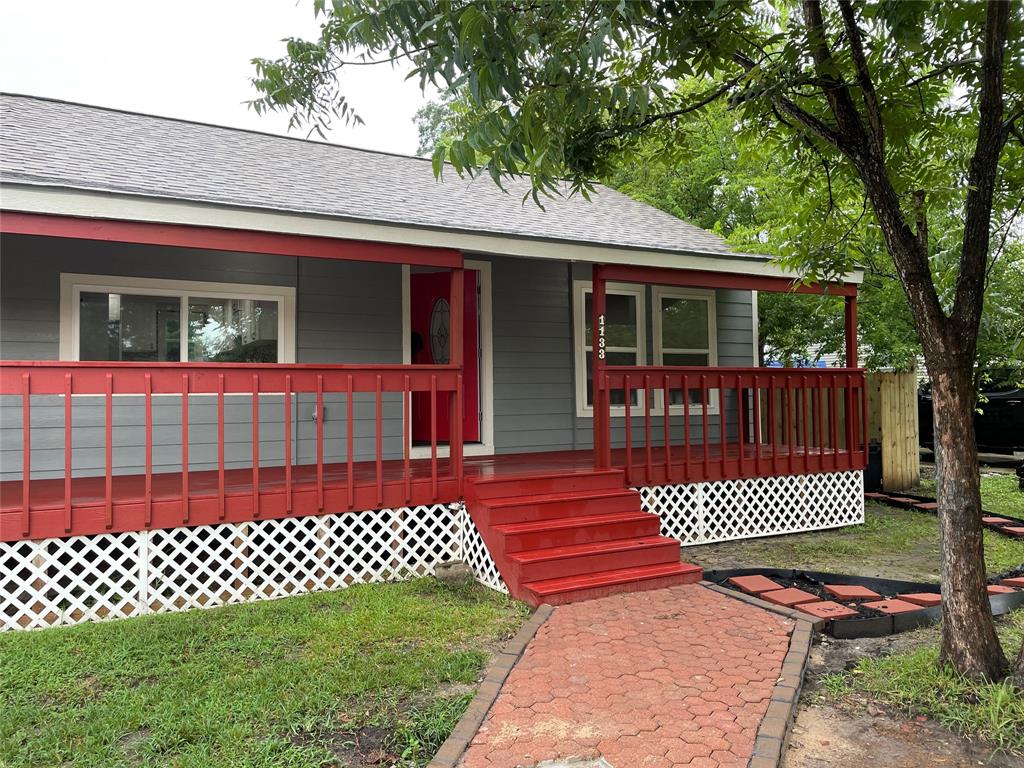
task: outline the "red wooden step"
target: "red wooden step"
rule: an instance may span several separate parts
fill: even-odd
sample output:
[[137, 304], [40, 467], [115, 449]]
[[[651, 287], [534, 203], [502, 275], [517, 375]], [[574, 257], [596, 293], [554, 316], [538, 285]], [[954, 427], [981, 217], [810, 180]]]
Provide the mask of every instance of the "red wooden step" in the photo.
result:
[[497, 525], [492, 528], [504, 537], [504, 552], [509, 553], [543, 548], [658, 535], [660, 528], [659, 517], [648, 513], [638, 511], [630, 513], [616, 513]]
[[624, 473], [620, 470], [612, 470], [565, 472], [523, 475], [505, 475], [493, 478], [480, 478], [471, 480], [476, 499], [485, 500], [506, 497], [518, 497], [536, 494], [546, 494], [579, 491], [592, 491], [601, 489], [618, 490], [625, 488]]
[[624, 489], [612, 491], [597, 491], [590, 493], [572, 492], [493, 499], [481, 503], [489, 510], [488, 519], [494, 524], [499, 524], [554, 519], [578, 516], [636, 511], [640, 509], [640, 497], [636, 491]]
[[529, 601], [534, 604], [546, 603], [556, 605], [624, 592], [655, 589], [678, 584], [694, 583], [702, 579], [703, 571], [699, 566], [676, 562], [676, 563], [617, 569], [577, 576], [528, 582], [522, 585]]
[[516, 576], [520, 581], [525, 582], [573, 576], [609, 570], [679, 562], [680, 545], [678, 541], [669, 537], [655, 536], [631, 539], [594, 542], [562, 547], [556, 547], [512, 553], [509, 558]]

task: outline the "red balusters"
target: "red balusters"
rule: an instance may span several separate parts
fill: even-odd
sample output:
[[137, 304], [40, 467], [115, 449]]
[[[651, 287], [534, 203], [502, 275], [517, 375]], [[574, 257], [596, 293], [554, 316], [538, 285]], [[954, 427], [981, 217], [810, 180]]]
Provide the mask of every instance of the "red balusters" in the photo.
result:
[[182, 522], [188, 522], [190, 516], [189, 501], [190, 490], [189, 473], [189, 379], [187, 374], [183, 374], [181, 378], [181, 478]]
[[259, 375], [252, 375], [252, 396], [251, 400], [252, 412], [252, 496], [253, 516], [257, 518], [260, 516], [260, 481], [259, 464], [260, 460], [259, 443]]
[[144, 378], [145, 444], [144, 450], [145, 472], [144, 502], [145, 506], [145, 525], [148, 529], [152, 523], [152, 463], [153, 441], [152, 392], [152, 375], [147, 373]]
[[629, 375], [627, 374], [624, 379], [624, 432], [625, 454], [625, 478], [627, 485], [632, 485], [632, 446], [631, 413], [631, 399], [632, 389]]
[[645, 479], [648, 484], [651, 482], [653, 469], [652, 456], [651, 415], [651, 411], [650, 402], [652, 393], [650, 387], [650, 375], [644, 375], [643, 382], [644, 422], [645, 448]]
[[670, 409], [671, 405], [670, 390], [670, 378], [668, 374], [663, 375], [662, 395], [663, 401], [663, 409], [664, 449], [665, 457], [664, 461], [666, 478], [670, 481], [673, 479], [674, 474], [671, 457], [671, 436]]
[[437, 496], [438, 482], [437, 441], [437, 376], [431, 376], [430, 385], [430, 417], [431, 439], [431, 491], [432, 499], [436, 500]]
[[700, 384], [702, 412], [701, 416], [702, 420], [702, 458], [704, 478], [709, 477], [710, 463], [709, 447], [710, 443], [710, 438], [708, 430], [709, 424], [709, 416], [708, 412], [710, 404], [710, 394], [707, 383], [707, 376], [703, 374], [700, 377]]
[[[113, 490], [112, 485], [113, 463], [113, 375], [108, 373], [105, 378], [106, 383], [105, 400], [105, 479], [104, 483], [105, 499], [105, 527], [109, 530], [113, 525]], [[187, 439], [183, 443], [183, 450], [187, 450]], [[187, 430], [187, 419], [183, 424], [183, 430]]]
[[[29, 372], [22, 375], [22, 422], [23, 444], [22, 489], [23, 531], [25, 536], [29, 536], [31, 524], [31, 384]], [[110, 441], [108, 428], [108, 438], [107, 443], [109, 451]]]
[[382, 397], [382, 377], [378, 374], [375, 379], [375, 427], [376, 449], [376, 476], [377, 504], [382, 506], [384, 497], [383, 480], [383, 438]]
[[354, 397], [354, 388], [353, 377], [350, 373], [346, 378], [346, 466], [347, 504], [349, 509], [353, 509], [355, 505], [354, 449], [354, 433], [355, 427], [353, 415], [354, 411], [353, 401]]
[[[292, 439], [292, 379], [291, 375], [285, 375], [285, 390], [283, 394], [284, 400], [283, 404], [284, 412], [284, 462], [285, 484], [285, 500], [286, 510], [289, 514], [293, 512], [292, 455], [291, 443]], [[221, 394], [223, 392], [221, 383]]]
[[[225, 440], [225, 383], [223, 374], [218, 374], [217, 399], [218, 464], [217, 475], [218, 497], [218, 520], [224, 520], [226, 515], [225, 480], [225, 455], [226, 451]], [[289, 426], [286, 417], [286, 435], [289, 435]], [[286, 451], [288, 441], [286, 436]]]
[[[72, 449], [73, 445], [72, 430], [73, 423], [72, 410], [72, 398], [73, 390], [72, 373], [65, 374], [64, 415], [64, 467], [65, 471], [64, 484], [64, 514], [65, 532], [69, 534], [72, 530], [72, 482], [73, 466]], [[149, 434], [151, 430], [151, 415], [147, 406], [147, 449], [151, 444], [151, 438]], [[149, 501], [150, 497], [150, 485], [148, 476], [147, 481], [147, 521], [150, 517]]]
[[[316, 380], [316, 475], [317, 507], [318, 511], [323, 512], [325, 507], [324, 494], [324, 400], [324, 382], [323, 375], [317, 375]], [[351, 419], [348, 427], [351, 429]]]

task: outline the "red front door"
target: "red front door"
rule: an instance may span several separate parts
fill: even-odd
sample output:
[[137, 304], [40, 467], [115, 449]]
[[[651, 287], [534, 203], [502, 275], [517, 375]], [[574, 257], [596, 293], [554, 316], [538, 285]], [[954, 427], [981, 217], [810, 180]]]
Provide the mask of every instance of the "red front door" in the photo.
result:
[[[410, 311], [412, 364], [445, 364], [449, 363], [450, 301], [450, 274], [446, 272], [414, 273], [410, 275]], [[464, 274], [464, 313], [463, 324], [464, 346], [464, 391], [463, 438], [465, 442], [478, 442], [480, 438], [478, 377], [477, 270], [465, 269]], [[414, 393], [412, 400], [412, 438], [414, 443], [431, 443], [430, 393]], [[437, 415], [437, 438], [439, 442], [448, 442], [450, 429], [448, 396], [438, 396]]]

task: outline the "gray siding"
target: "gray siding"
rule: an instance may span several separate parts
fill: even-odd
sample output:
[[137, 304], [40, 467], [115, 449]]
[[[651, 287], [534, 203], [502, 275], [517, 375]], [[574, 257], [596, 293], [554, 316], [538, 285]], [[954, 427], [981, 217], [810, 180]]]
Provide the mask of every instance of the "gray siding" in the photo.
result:
[[[60, 279], [61, 272], [296, 287], [296, 362], [353, 363], [401, 363], [401, 269], [397, 266], [237, 253], [216, 252], [5, 235], [0, 243], [0, 359], [55, 360], [59, 355]], [[63, 407], [60, 398], [33, 397], [33, 476], [45, 477], [63, 474]], [[77, 475], [99, 474], [104, 470], [104, 416], [101, 398], [75, 397], [73, 463]], [[141, 397], [117, 397], [114, 412], [114, 464], [118, 473], [138, 472], [143, 468], [144, 416]], [[160, 396], [154, 399], [154, 471], [180, 470], [180, 397]], [[194, 395], [190, 402], [190, 469], [199, 470], [216, 467], [216, 412], [214, 399]], [[226, 462], [229, 467], [247, 467], [252, 454], [250, 397], [234, 394], [226, 399]], [[0, 399], [0, 477], [7, 480], [21, 477], [21, 398], [5, 397]], [[284, 454], [282, 396], [260, 396], [260, 455], [262, 464], [282, 463]], [[312, 418], [315, 397], [299, 394], [293, 404], [295, 455], [300, 463], [315, 459], [316, 426]], [[336, 461], [345, 457], [344, 395], [325, 395], [325, 458]], [[358, 395], [354, 403], [356, 459], [370, 458], [374, 449], [374, 412], [372, 396]], [[384, 448], [388, 457], [401, 456], [401, 397], [386, 395], [384, 403]]]
[[[4, 235], [0, 246], [0, 359], [57, 359], [59, 347], [59, 275], [64, 272], [296, 287], [296, 360], [311, 363], [399, 363], [402, 349], [401, 270], [398, 266]], [[495, 450], [500, 453], [582, 449], [592, 445], [592, 419], [576, 417], [572, 291], [573, 279], [590, 279], [590, 265], [474, 255], [492, 264], [492, 302]], [[751, 366], [754, 349], [750, 292], [717, 291], [718, 364]], [[33, 476], [60, 476], [63, 472], [63, 408], [59, 398], [34, 397], [33, 413]], [[103, 410], [101, 398], [75, 398], [73, 461], [77, 475], [103, 472]], [[145, 420], [140, 398], [120, 397], [116, 400], [114, 462], [118, 472], [141, 472]], [[154, 400], [155, 471], [180, 470], [180, 398], [162, 395]], [[216, 413], [213, 398], [193, 397], [190, 406], [190, 469], [207, 469], [216, 466]], [[17, 479], [21, 473], [20, 397], [0, 397], [0, 479]], [[251, 400], [245, 395], [229, 396], [226, 459], [232, 467], [247, 467], [251, 454]], [[284, 460], [282, 396], [261, 396], [260, 463], [271, 465]], [[300, 463], [315, 460], [314, 396], [298, 395], [294, 404], [294, 454]], [[344, 396], [325, 395], [325, 457], [330, 461], [345, 459]], [[373, 458], [374, 410], [371, 395], [359, 395], [354, 404], [357, 460]], [[402, 422], [399, 396], [385, 396], [384, 448], [387, 459], [401, 456]], [[613, 422], [615, 444], [622, 444], [622, 419]], [[700, 439], [700, 418], [691, 419], [691, 438]], [[672, 417], [676, 440], [681, 437], [682, 417]], [[711, 417], [710, 438], [718, 439], [717, 417]], [[642, 420], [637, 419], [635, 437], [642, 437]], [[653, 337], [648, 327], [648, 361]], [[727, 398], [726, 413], [734, 407]]]

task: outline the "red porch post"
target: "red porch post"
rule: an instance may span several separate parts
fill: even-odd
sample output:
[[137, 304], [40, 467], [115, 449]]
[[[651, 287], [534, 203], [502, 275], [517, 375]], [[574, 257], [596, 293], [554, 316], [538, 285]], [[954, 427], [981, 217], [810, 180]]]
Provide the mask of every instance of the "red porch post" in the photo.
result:
[[452, 473], [456, 476], [461, 494], [462, 487], [463, 431], [463, 398], [464, 314], [465, 299], [464, 294], [465, 279], [463, 267], [450, 269], [450, 338], [449, 363], [459, 369], [456, 390], [449, 395], [449, 414], [450, 418], [449, 437], [449, 453]]
[[845, 342], [846, 364], [846, 368], [858, 368], [858, 362], [857, 307], [857, 298], [856, 294], [845, 296]]
[[592, 424], [595, 468], [610, 468], [610, 425], [607, 405], [608, 393], [604, 385], [606, 358], [605, 320], [606, 316], [606, 279], [604, 274], [605, 268], [601, 265], [594, 265], [592, 275], [592, 307], [591, 320], [593, 416]]

